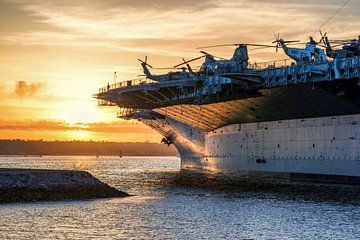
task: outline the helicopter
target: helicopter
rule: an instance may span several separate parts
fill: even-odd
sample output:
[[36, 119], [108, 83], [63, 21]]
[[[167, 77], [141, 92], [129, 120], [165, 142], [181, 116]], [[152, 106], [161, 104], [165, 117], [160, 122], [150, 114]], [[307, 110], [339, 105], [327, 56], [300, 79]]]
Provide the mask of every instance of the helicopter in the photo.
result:
[[[247, 44], [243, 43], [239, 44], [237, 43], [235, 44], [226, 44], [207, 46], [203, 47], [199, 47], [196, 49], [201, 49], [218, 47], [229, 46], [235, 46], [237, 47], [234, 52], [232, 57], [229, 59], [224, 58], [215, 56], [204, 51], [200, 51], [205, 57], [205, 61], [201, 66], [198, 73], [201, 75], [202, 74], [209, 76], [216, 74], [220, 74], [232, 72], [232, 73], [237, 72], [241, 72], [248, 68], [248, 61], [249, 59], [247, 46], [265, 47], [275, 47], [267, 45], [259, 44]], [[199, 59], [198, 58], [186, 61], [173, 67], [177, 67], [186, 64], [190, 63], [192, 61]], [[220, 59], [218, 60], [214, 58]]]
[[299, 41], [298, 40], [292, 41], [284, 41], [281, 37], [280, 39], [280, 34], [275, 35], [277, 34], [274, 33], [276, 40], [271, 43], [276, 43], [276, 52], [278, 52], [278, 48], [281, 47], [286, 55], [290, 57], [291, 59], [295, 60], [296, 64], [302, 64], [310, 62], [321, 62], [319, 63], [326, 61], [326, 55], [323, 49], [317, 47], [317, 43], [311, 36], [309, 42], [306, 43], [305, 48], [295, 48], [291, 47], [291, 48], [287, 46], [287, 43], [299, 43]]
[[344, 42], [342, 49], [345, 50], [352, 52], [353, 55], [356, 56], [360, 56], [360, 35], [359, 35], [357, 40], [355, 39], [351, 40], [347, 42]]
[[[261, 80], [258, 74], [257, 74], [252, 71], [248, 71], [248, 61], [249, 59], [247, 46], [264, 47], [276, 47], [268, 45], [258, 44], [237, 43], [235, 44], [229, 44], [215, 45], [203, 47], [199, 47], [196, 49], [201, 49], [217, 47], [230, 46], [235, 46], [237, 47], [234, 52], [232, 57], [229, 59], [224, 58], [215, 56], [203, 51], [199, 51], [205, 56], [205, 61], [201, 66], [197, 74], [198, 75], [207, 77], [215, 75], [218, 75], [222, 77], [235, 79], [254, 84], [256, 85], [261, 84]], [[174, 67], [180, 66], [184, 64], [188, 64], [193, 61], [199, 58], [196, 59], [185, 61], [182, 63], [175, 66]]]
[[[181, 68], [182, 70], [183, 71], [170, 72], [166, 74], [154, 75], [150, 72], [149, 68], [154, 69], [170, 69], [168, 68], [154, 68], [149, 64], [147, 62], [147, 57], [146, 55], [144, 60], [138, 59], [139, 63], [140, 62], [143, 69], [143, 72], [148, 79], [159, 82], [164, 82], [168, 81], [179, 80], [194, 79], [195, 75], [192, 70], [187, 72], [185, 67]], [[170, 68], [172, 69], [176, 68], [175, 66], [174, 68]]]
[[[323, 34], [320, 30], [319, 32], [321, 36], [321, 41], [320, 39], [319, 43], [324, 43], [326, 51], [326, 55], [330, 58], [343, 58], [355, 56], [360, 56], [360, 35], [356, 41], [356, 39], [350, 40], [335, 40], [329, 41], [328, 36], [327, 38], [327, 33]], [[342, 46], [342, 49], [335, 49], [333, 48], [337, 46]], [[340, 45], [331, 46], [331, 43], [340, 44]]]
[[[199, 75], [204, 74], [211, 75], [211, 71], [207, 66], [214, 64], [220, 61], [229, 61], [224, 58], [220, 57], [217, 57], [204, 51], [200, 51], [203, 55], [199, 57], [197, 57], [187, 61], [183, 58], [183, 62], [179, 64], [174, 66], [174, 68], [181, 67], [179, 66], [186, 65], [189, 70], [189, 72], [193, 72], [189, 63], [197, 60], [203, 58], [205, 58], [204, 62], [200, 67], [199, 71], [195, 74]], [[221, 60], [217, 60], [214, 58], [217, 58]]]

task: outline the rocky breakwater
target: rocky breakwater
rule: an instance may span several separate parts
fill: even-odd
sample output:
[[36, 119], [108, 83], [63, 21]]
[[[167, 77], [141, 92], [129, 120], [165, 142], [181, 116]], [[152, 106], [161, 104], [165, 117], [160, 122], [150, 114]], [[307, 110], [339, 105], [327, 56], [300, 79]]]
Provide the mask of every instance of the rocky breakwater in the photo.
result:
[[41, 201], [68, 200], [117, 197], [122, 197], [129, 196], [129, 194], [118, 190], [102, 182], [87, 172], [83, 171], [61, 170], [48, 170], [26, 169], [0, 169], [0, 203], [18, 202]]

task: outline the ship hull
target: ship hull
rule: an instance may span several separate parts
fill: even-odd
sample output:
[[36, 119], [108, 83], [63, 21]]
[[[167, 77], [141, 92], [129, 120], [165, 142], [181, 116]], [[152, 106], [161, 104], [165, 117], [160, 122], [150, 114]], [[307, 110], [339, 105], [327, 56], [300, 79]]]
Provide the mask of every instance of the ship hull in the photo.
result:
[[[307, 61], [295, 65], [279, 67], [272, 65], [262, 69], [247, 68], [247, 56], [242, 60], [216, 61], [212, 63], [204, 63], [204, 68], [193, 77], [153, 83], [140, 83], [133, 86], [131, 81], [124, 86], [120, 85], [101, 89], [96, 98], [106, 102], [99, 105], [110, 103], [125, 109], [117, 116], [126, 119], [139, 119], [164, 136], [163, 143], [175, 145], [181, 158], [181, 168], [217, 173], [244, 178], [279, 178], [289, 180], [299, 179], [304, 181], [347, 182], [359, 182], [360, 170], [360, 57], [336, 58], [332, 61]], [[233, 64], [234, 68], [228, 66]]]
[[236, 178], [273, 179], [280, 179], [288, 181], [301, 181], [341, 183], [360, 183], [360, 114], [312, 118], [254, 123], [234, 124], [222, 127], [209, 132], [205, 132], [167, 117], [154, 120], [143, 120], [146, 124], [154, 126], [154, 122], [157, 122], [157, 129], [165, 136], [172, 135], [180, 156], [182, 169], [192, 170], [222, 174]]

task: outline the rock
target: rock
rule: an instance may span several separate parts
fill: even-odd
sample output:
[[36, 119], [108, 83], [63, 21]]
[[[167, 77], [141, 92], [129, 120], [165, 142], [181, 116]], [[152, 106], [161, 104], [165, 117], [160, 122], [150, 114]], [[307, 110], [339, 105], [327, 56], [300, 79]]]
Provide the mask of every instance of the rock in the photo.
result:
[[90, 173], [83, 171], [57, 170], [43, 170], [9, 169], [0, 169], [0, 203], [18, 202], [41, 201], [68, 200], [101, 198], [120, 197], [125, 197], [130, 195], [118, 190], [102, 182], [94, 177]]

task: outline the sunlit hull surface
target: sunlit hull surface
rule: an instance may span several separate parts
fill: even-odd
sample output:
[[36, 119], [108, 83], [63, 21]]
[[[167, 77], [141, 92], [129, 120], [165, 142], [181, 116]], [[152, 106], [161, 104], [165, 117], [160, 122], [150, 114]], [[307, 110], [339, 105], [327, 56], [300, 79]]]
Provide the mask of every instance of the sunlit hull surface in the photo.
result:
[[360, 115], [348, 115], [344, 116], [314, 118], [228, 125], [206, 133], [169, 118], [154, 120], [142, 120], [147, 124], [157, 126], [167, 133], [176, 134], [175, 144], [181, 158], [181, 168], [186, 169], [195, 169], [228, 174], [243, 177], [277, 177], [290, 180], [297, 179], [313, 181], [360, 183]]
[[[289, 180], [319, 181], [341, 183], [345, 182], [360, 183], [360, 57], [336, 59], [332, 62], [312, 63], [276, 68], [267, 68], [261, 71], [247, 70], [243, 72], [227, 74], [227, 78], [221, 75], [209, 76], [202, 81], [175, 81], [115, 89], [98, 95], [99, 99], [109, 101], [121, 106], [136, 110], [129, 115], [130, 119], [139, 119], [160, 133], [165, 137], [163, 142], [169, 144], [174, 143], [180, 155], [183, 169], [193, 169], [243, 177], [273, 177]], [[179, 87], [183, 87], [184, 91], [179, 91]], [[190, 91], [193, 83], [193, 92]]]
[[[300, 88], [290, 86], [278, 90], [274, 89], [273, 93], [260, 98], [240, 100], [235, 100], [199, 106], [179, 105], [165, 108], [153, 109], [159, 117], [152, 119], [140, 119], [146, 124], [158, 131], [163, 135], [172, 137], [180, 155], [183, 169], [194, 169], [222, 173], [244, 177], [261, 177], [268, 176], [292, 180], [297, 179], [309, 181], [342, 182], [360, 183], [360, 104], [357, 85], [353, 84], [351, 96], [347, 93], [341, 94], [330, 89], [336, 88], [317, 89], [309, 85]], [[271, 121], [245, 122], [257, 117]], [[207, 130], [208, 123], [224, 126]], [[256, 101], [260, 101], [257, 108], [249, 109], [256, 105]]]

